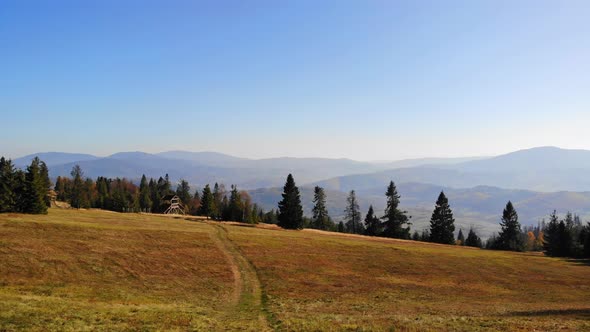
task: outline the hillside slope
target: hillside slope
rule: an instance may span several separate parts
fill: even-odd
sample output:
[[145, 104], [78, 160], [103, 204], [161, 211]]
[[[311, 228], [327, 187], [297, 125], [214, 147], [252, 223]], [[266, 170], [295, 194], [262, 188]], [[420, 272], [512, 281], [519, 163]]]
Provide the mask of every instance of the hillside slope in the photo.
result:
[[361, 330], [479, 331], [590, 330], [590, 290], [589, 267], [586, 262], [554, 259], [534, 254], [520, 254], [312, 231], [286, 231], [270, 226], [250, 227], [229, 223], [217, 223], [149, 215], [125, 214], [97, 211], [51, 210], [47, 216], [0, 214], [0, 330], [203, 330]]

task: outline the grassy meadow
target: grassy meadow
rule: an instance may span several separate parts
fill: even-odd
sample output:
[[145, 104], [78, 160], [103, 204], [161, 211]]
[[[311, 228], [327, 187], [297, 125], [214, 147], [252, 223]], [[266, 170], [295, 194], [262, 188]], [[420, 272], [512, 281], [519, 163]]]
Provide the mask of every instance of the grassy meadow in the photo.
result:
[[416, 242], [329, 233], [311, 230], [287, 231], [266, 225], [251, 227], [244, 225], [150, 215], [124, 214], [93, 210], [84, 211], [51, 209], [47, 215], [0, 214], [0, 331], [47, 330], [73, 331], [230, 330], [263, 331], [267, 330], [308, 331], [336, 330], [373, 331], [590, 331], [590, 266], [588, 262], [548, 258], [538, 254], [500, 252]]

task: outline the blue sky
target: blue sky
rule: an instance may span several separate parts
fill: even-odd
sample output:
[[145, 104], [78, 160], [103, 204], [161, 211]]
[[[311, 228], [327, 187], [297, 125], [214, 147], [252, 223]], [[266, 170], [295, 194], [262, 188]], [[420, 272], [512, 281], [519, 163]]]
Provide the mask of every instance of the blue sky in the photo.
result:
[[590, 150], [590, 1], [264, 1], [35, 1], [9, 0], [0, 2], [0, 111], [2, 115], [0, 154], [13, 157], [40, 151], [86, 152], [101, 155], [133, 150], [156, 152], [167, 150], [216, 151], [247, 157], [344, 157], [362, 160], [390, 160], [411, 157], [493, 155], [518, 149], [547, 145]]

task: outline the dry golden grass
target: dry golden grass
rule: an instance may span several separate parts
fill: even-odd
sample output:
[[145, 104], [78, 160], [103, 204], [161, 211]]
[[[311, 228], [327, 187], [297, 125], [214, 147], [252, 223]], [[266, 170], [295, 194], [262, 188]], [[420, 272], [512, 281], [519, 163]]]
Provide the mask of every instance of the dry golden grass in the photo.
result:
[[299, 330], [504, 331], [590, 330], [590, 266], [584, 263], [550, 258], [535, 254], [521, 254], [312, 231], [285, 231], [273, 226], [253, 227], [232, 223], [216, 223], [149, 215], [51, 209], [47, 216], [0, 214], [0, 331], [25, 330], [113, 331], [119, 330]]
[[219, 319], [230, 301], [234, 279], [223, 253], [215, 245], [211, 237], [212, 229], [207, 224], [147, 216], [129, 215], [95, 211], [51, 210], [48, 216], [0, 215], [0, 330], [71, 330], [180, 329], [201, 329], [220, 328], [226, 324]]
[[273, 314], [278, 327], [288, 330], [394, 330], [511, 331], [590, 330], [590, 267], [582, 263], [548, 258], [538, 254], [524, 254], [500, 252], [416, 242], [327, 233], [309, 230], [297, 231], [255, 230], [235, 227], [230, 229], [230, 237], [257, 269], [267, 298], [266, 305]]

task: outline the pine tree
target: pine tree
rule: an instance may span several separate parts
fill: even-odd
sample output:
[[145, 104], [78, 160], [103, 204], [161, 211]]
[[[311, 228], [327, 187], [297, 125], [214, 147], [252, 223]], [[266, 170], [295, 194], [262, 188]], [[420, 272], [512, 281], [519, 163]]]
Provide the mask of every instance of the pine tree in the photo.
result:
[[460, 229], [457, 237], [457, 244], [460, 245], [465, 245], [465, 238], [463, 234], [462, 229]]
[[228, 214], [229, 216], [227, 220], [233, 221], [244, 222], [244, 205], [241, 199], [241, 195], [238, 191], [237, 186], [233, 185], [232, 184], [231, 188], [228, 209]]
[[140, 182], [139, 193], [139, 204], [140, 210], [144, 212], [148, 212], [151, 211], [152, 205], [150, 186], [145, 175], [146, 174], [143, 174]]
[[73, 179], [71, 192], [70, 203], [72, 207], [77, 208], [87, 207], [88, 204], [85, 200], [85, 194], [83, 178], [83, 171], [79, 165], [76, 165], [72, 168], [71, 175]]
[[502, 222], [500, 223], [501, 227], [497, 242], [497, 248], [502, 250], [521, 251], [523, 250], [524, 244], [521, 237], [521, 227], [518, 221], [518, 215], [510, 200], [507, 204], [503, 211]]
[[113, 208], [113, 202], [112, 202], [110, 186], [111, 180], [104, 177], [98, 177], [96, 181], [96, 191], [97, 196], [95, 204], [95, 207], [103, 209], [112, 210]]
[[473, 229], [474, 228], [471, 228], [465, 241], [465, 246], [476, 247], [480, 248], [482, 247], [482, 243], [481, 239], [477, 235]]
[[201, 205], [201, 201], [199, 191], [197, 188], [192, 198], [192, 202], [191, 207], [189, 213], [191, 215], [197, 215]]
[[355, 192], [354, 190], [351, 190], [347, 199], [347, 206], [345, 210], [345, 217], [344, 217], [346, 229], [347, 233], [360, 234], [364, 234], [364, 227], [361, 218], [362, 218], [359, 207]]
[[23, 212], [34, 214], [47, 214], [47, 206], [45, 200], [47, 194], [48, 188], [45, 187], [45, 181], [41, 173], [41, 163], [38, 157], [35, 157], [27, 168], [25, 175], [25, 184]]
[[17, 202], [17, 198], [15, 190], [17, 183], [16, 171], [10, 159], [6, 160], [3, 156], [0, 159], [0, 213], [5, 212], [14, 212], [17, 210], [16, 206]]
[[391, 180], [386, 192], [387, 202], [387, 206], [385, 211], [385, 215], [381, 218], [385, 221], [383, 223], [384, 227], [383, 236], [387, 237], [407, 239], [410, 237], [409, 217], [406, 215], [408, 211], [402, 211], [398, 209], [400, 201], [400, 196], [393, 181]]
[[206, 216], [208, 220], [210, 218], [213, 212], [213, 196], [208, 183], [203, 190], [202, 196], [201, 199], [201, 205], [199, 210], [199, 214], [202, 216]]
[[41, 180], [41, 190], [45, 192], [44, 201], [45, 199], [45, 205], [48, 207], [52, 206], [51, 205], [51, 201], [49, 195], [47, 195], [48, 190], [50, 189], [52, 185], [49, 176], [49, 171], [47, 166], [45, 162], [41, 161], [40, 160], [39, 169]]
[[[152, 205], [151, 210], [152, 213], [156, 213], [163, 212], [160, 209], [161, 201], [161, 197], [158, 184], [154, 179], [150, 179], [149, 185], [151, 196]], [[162, 177], [160, 179], [163, 181]]]
[[278, 225], [283, 228], [290, 229], [299, 229], [303, 228], [303, 208], [302, 208], [299, 190], [296, 185], [293, 176], [289, 174], [285, 183], [281, 201], [278, 204], [279, 212], [278, 221]]
[[[215, 219], [219, 219], [222, 217], [223, 211], [228, 207], [224, 205], [223, 200], [225, 196], [226, 198], [226, 190], [224, 185], [222, 184], [215, 183], [213, 191], [213, 199], [214, 203], [213, 204], [213, 214]], [[226, 218], [222, 219], [228, 220], [230, 220]]]
[[371, 204], [364, 220], [365, 226], [366, 226], [365, 231], [365, 235], [374, 236], [378, 236], [381, 234], [382, 230], [382, 224], [379, 218], [375, 215], [374, 210], [372, 205]]
[[437, 200], [430, 222], [430, 241], [436, 243], [451, 244], [455, 244], [454, 235], [454, 230], [455, 230], [453, 214], [448, 202], [449, 201], [442, 190]]
[[179, 184], [177, 185], [176, 194], [179, 198], [184, 207], [186, 213], [190, 210], [190, 206], [192, 203], [189, 183], [185, 180], [181, 179]]
[[314, 206], [312, 210], [312, 220], [310, 226], [312, 228], [324, 230], [330, 229], [332, 223], [327, 211], [326, 202], [326, 195], [324, 189], [318, 186], [314, 187], [314, 198], [313, 200]]

